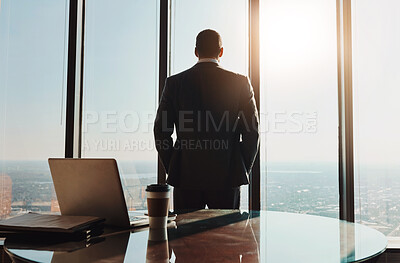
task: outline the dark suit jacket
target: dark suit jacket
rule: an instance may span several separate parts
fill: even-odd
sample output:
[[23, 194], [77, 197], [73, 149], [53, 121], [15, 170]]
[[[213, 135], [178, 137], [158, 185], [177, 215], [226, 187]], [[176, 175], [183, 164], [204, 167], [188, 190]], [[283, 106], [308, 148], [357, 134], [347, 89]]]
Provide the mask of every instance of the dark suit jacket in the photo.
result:
[[[248, 177], [257, 153], [259, 144], [259, 121], [252, 87], [247, 77], [226, 70], [212, 62], [202, 62], [183, 72], [167, 78], [157, 113], [154, 126], [154, 132], [156, 147], [168, 177], [167, 182], [172, 186], [191, 189], [208, 190], [224, 187], [234, 187], [249, 183]], [[177, 139], [174, 145], [171, 137], [175, 126]]]

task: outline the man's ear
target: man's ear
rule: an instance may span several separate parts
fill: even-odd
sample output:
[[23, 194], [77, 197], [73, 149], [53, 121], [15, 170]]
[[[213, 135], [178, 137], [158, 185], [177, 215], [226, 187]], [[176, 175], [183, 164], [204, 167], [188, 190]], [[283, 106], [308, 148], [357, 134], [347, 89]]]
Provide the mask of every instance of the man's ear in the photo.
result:
[[196, 57], [199, 57], [198, 52], [196, 47], [194, 51]]
[[222, 57], [223, 53], [223, 47], [221, 47], [219, 55], [219, 57]]

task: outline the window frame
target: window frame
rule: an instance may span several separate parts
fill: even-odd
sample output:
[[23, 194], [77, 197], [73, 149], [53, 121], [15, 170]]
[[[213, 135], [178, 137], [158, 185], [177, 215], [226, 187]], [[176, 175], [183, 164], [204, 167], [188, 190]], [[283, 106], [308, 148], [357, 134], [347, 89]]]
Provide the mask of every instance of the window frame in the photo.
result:
[[[337, 22], [338, 93], [339, 153], [339, 197], [340, 219], [354, 222], [354, 163], [353, 140], [353, 116], [352, 93], [352, 78], [351, 19], [351, 0], [336, 0]], [[83, 77], [85, 13], [85, 0], [70, 0], [69, 8], [67, 81], [65, 154], [65, 158], [81, 158], [83, 82]], [[260, 77], [259, 12], [260, 0], [247, 0], [249, 8], [248, 18], [249, 22], [249, 70], [248, 74], [253, 85], [257, 107], [260, 113]], [[160, 0], [159, 71], [159, 97], [162, 91], [168, 72], [168, 57], [171, 27], [170, 22], [171, 0]], [[260, 210], [260, 155], [258, 152], [250, 178], [249, 195], [249, 210]], [[166, 176], [159, 161], [157, 176], [159, 183], [165, 183]]]

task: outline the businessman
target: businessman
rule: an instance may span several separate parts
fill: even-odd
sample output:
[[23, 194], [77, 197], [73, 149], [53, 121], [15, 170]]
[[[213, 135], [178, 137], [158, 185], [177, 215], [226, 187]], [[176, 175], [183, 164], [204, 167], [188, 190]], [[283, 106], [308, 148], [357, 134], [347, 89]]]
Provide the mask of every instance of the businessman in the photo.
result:
[[[250, 184], [248, 179], [259, 147], [259, 120], [252, 87], [247, 77], [224, 69], [218, 65], [224, 51], [220, 35], [214, 30], [207, 29], [199, 33], [196, 38], [195, 54], [199, 61], [189, 69], [166, 79], [155, 121], [154, 128], [155, 144], [164, 168], [168, 176], [167, 183], [174, 186], [174, 211], [202, 209], [206, 207], [213, 209], [238, 209], [240, 204], [240, 185]], [[171, 137], [175, 129], [176, 135], [176, 141]]]

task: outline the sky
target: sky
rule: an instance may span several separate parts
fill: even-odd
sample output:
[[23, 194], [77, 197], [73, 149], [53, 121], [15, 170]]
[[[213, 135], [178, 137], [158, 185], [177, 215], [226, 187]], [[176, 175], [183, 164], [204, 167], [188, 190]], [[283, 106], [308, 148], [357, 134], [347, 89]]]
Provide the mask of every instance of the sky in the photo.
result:
[[400, 125], [397, 119], [400, 108], [398, 100], [400, 93], [400, 54], [399, 50], [400, 42], [400, 2], [395, 0], [374, 1], [370, 0], [359, 0], [354, 2], [353, 17], [353, 66], [355, 131], [356, 155], [356, 161], [361, 164], [370, 163], [388, 165], [387, 169], [391, 170], [391, 164], [399, 165], [400, 153]]
[[[262, 142], [266, 145], [261, 152], [263, 162], [275, 161], [322, 162], [337, 162], [337, 147], [338, 139], [337, 128], [337, 71], [336, 48], [336, 1], [324, 0], [309, 0], [305, 1], [287, 0], [273, 1], [261, 1], [260, 29], [261, 63], [261, 113], [264, 120], [263, 124], [269, 124], [269, 131], [262, 134]], [[290, 116], [298, 122], [291, 121]]]
[[[262, 162], [337, 162], [337, 72], [336, 49], [336, 0], [262, 0], [260, 9], [261, 89]], [[122, 160], [157, 160], [153, 142], [152, 123], [158, 102], [158, 60], [159, 8], [157, 0], [122, 0], [117, 3], [103, 0], [87, 0], [84, 85], [84, 118], [83, 157], [115, 157]], [[0, 159], [33, 159], [43, 160], [49, 157], [62, 157], [64, 153], [66, 45], [66, 0], [15, 1], [1, 0], [0, 25]], [[400, 106], [397, 102], [400, 80], [398, 72], [400, 53], [396, 50], [400, 43], [400, 19], [396, 12], [400, 4], [395, 0], [374, 1], [370, 0], [353, 0], [353, 46], [355, 146], [356, 160], [363, 163], [396, 163], [400, 152], [400, 127], [395, 118]], [[192, 66], [196, 61], [194, 54], [195, 36], [206, 27], [217, 30], [222, 35], [224, 50], [221, 65], [227, 69], [248, 75], [248, 1], [240, 0], [203, 1], [187, 0], [172, 0], [171, 20], [170, 73], [175, 74]], [[214, 6], [211, 10], [207, 2]]]
[[0, 159], [16, 160], [39, 159], [52, 156], [61, 157], [64, 153], [64, 128], [65, 123], [63, 106], [64, 54], [65, 1], [18, 1], [2, 0], [0, 14], [0, 133]]
[[159, 8], [158, 1], [151, 0], [129, 1], [130, 0], [120, 1], [118, 5], [111, 1], [87, 1], [86, 11], [86, 33], [84, 95], [84, 124], [86, 128], [83, 137], [83, 157], [115, 157], [126, 160], [158, 160], [154, 148], [152, 127], [158, 103], [158, 52], [159, 22], [158, 18]]

